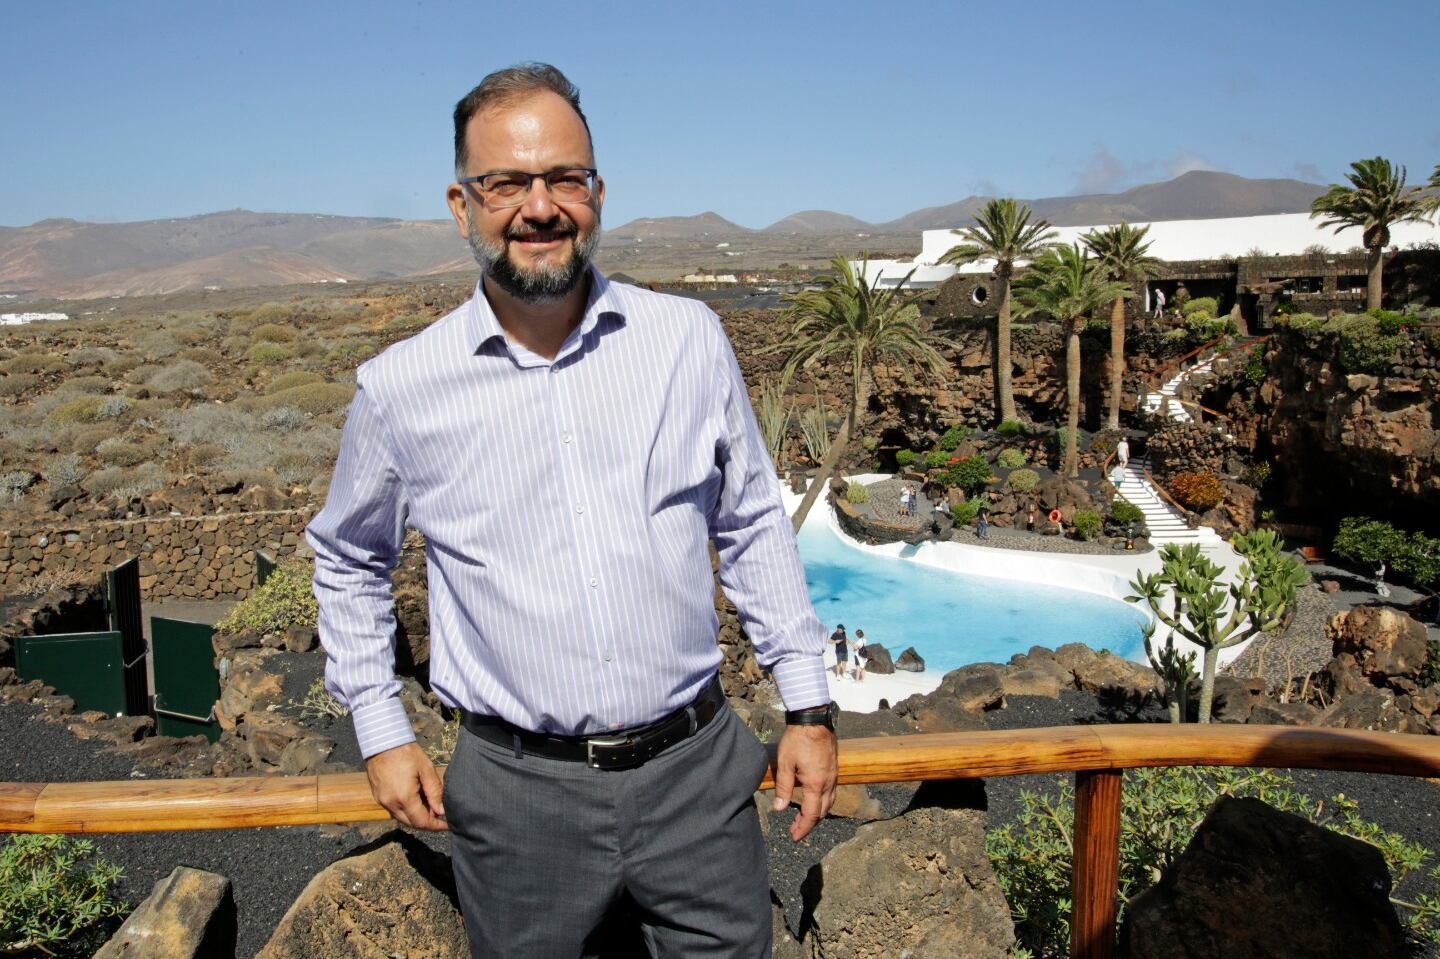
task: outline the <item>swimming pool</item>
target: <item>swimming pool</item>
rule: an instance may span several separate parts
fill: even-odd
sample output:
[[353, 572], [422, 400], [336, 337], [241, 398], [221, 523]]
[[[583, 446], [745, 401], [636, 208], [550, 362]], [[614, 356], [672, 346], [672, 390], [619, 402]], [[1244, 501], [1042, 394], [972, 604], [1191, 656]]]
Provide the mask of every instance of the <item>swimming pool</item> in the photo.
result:
[[881, 643], [896, 657], [906, 646], [914, 646], [925, 660], [927, 671], [948, 671], [970, 663], [988, 661], [1003, 662], [1035, 645], [1053, 648], [1073, 641], [1144, 662], [1142, 627], [1146, 617], [1131, 604], [1081, 591], [1005, 578], [964, 574], [858, 549], [842, 541], [830, 523], [808, 520], [797, 536], [810, 595], [820, 620], [831, 630], [841, 622], [852, 636], [857, 628], [864, 629], [866, 641]]

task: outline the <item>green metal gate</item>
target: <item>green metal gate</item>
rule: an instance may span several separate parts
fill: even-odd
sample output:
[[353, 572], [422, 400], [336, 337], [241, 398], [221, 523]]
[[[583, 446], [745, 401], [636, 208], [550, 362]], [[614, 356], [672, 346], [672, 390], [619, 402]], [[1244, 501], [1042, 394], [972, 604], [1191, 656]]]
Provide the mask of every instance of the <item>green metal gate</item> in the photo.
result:
[[107, 632], [20, 636], [15, 645], [17, 674], [23, 680], [38, 679], [73, 699], [78, 711], [99, 710], [112, 716], [125, 713], [141, 715], [148, 711], [143, 707], [137, 711], [128, 709], [122, 634], [117, 631]]
[[203, 624], [151, 616], [151, 652], [155, 684], [154, 709], [159, 734], [181, 737], [201, 734], [214, 743], [221, 733], [214, 714], [214, 706], [220, 695], [218, 674], [214, 664], [213, 627]]
[[142, 627], [142, 607], [139, 583], [139, 559], [134, 557], [113, 567], [107, 574], [107, 608], [110, 630], [120, 633], [122, 640], [125, 698], [125, 711], [131, 715], [143, 715], [149, 711], [148, 687], [145, 662], [146, 647]]

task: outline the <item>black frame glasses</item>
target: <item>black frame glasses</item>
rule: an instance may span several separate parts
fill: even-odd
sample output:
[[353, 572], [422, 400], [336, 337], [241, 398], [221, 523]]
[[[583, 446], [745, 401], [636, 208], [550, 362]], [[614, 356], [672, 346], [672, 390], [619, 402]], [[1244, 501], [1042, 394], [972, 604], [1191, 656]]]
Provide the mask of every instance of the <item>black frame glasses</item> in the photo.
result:
[[[457, 182], [462, 185], [473, 187], [487, 206], [497, 209], [521, 206], [528, 199], [536, 179], [543, 179], [553, 201], [576, 203], [586, 201], [593, 197], [598, 170], [594, 168], [571, 167], [538, 173], [517, 170], [507, 171], [496, 171], [484, 174], [459, 178]], [[561, 178], [573, 177], [577, 174], [584, 174], [584, 194], [580, 196], [566, 196], [563, 189], [557, 192], [557, 184], [562, 186], [571, 182]], [[507, 196], [498, 193], [504, 186], [517, 186], [514, 182], [507, 183], [506, 178], [512, 181], [524, 177], [526, 185], [517, 193]]]

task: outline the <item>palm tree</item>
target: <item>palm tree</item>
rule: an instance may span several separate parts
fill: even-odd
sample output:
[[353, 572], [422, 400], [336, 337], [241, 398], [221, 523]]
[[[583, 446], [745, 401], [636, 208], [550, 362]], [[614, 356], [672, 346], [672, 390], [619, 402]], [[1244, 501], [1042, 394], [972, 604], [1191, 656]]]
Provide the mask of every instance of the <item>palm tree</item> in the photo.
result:
[[1127, 283], [1126, 295], [1117, 296], [1112, 305], [1110, 348], [1110, 393], [1105, 427], [1113, 430], [1119, 428], [1119, 413], [1124, 371], [1125, 317], [1124, 300], [1135, 291], [1131, 283], [1143, 283], [1156, 273], [1161, 261], [1147, 255], [1150, 244], [1144, 241], [1149, 227], [1134, 228], [1124, 222], [1086, 234], [1081, 240], [1107, 272], [1111, 281]]
[[1406, 168], [1401, 166], [1397, 169], [1388, 159], [1377, 157], [1355, 161], [1346, 177], [1351, 183], [1350, 187], [1334, 184], [1312, 203], [1311, 217], [1325, 217], [1324, 225], [1336, 227], [1336, 234], [1350, 227], [1360, 227], [1363, 231], [1362, 243], [1369, 255], [1367, 289], [1367, 311], [1381, 308], [1383, 257], [1385, 248], [1390, 242], [1391, 224], [1421, 221], [1432, 208], [1425, 190], [1419, 187], [1406, 187]]
[[1047, 313], [1061, 322], [1067, 335], [1066, 364], [1067, 388], [1067, 425], [1063, 467], [1064, 476], [1072, 478], [1078, 475], [1077, 439], [1079, 424], [1080, 376], [1080, 332], [1085, 318], [1123, 295], [1128, 288], [1125, 284], [1110, 280], [1102, 262], [1094, 259], [1077, 243], [1048, 250], [1032, 263], [1031, 268], [1014, 282], [1020, 304], [1019, 315], [1027, 316], [1037, 312]]
[[951, 230], [967, 242], [951, 248], [938, 261], [959, 266], [983, 259], [995, 259], [993, 274], [999, 282], [1000, 299], [996, 339], [995, 375], [998, 413], [1000, 422], [1017, 419], [1011, 383], [1011, 279], [1018, 261], [1031, 260], [1047, 249], [1058, 234], [1045, 219], [1030, 223], [1031, 207], [1010, 198], [990, 200], [975, 217], [976, 226]]
[[785, 377], [837, 354], [845, 359], [851, 379], [849, 409], [821, 464], [818, 477], [811, 483], [792, 521], [798, 532], [813, 503], [833, 473], [852, 436], [856, 435], [858, 420], [868, 405], [873, 384], [873, 365], [879, 359], [920, 364], [927, 373], [940, 373], [948, 364], [937, 348], [939, 341], [918, 327], [919, 308], [902, 300], [899, 294], [909, 275], [894, 288], [880, 289], [878, 276], [868, 287], [864, 280], [865, 259], [859, 276], [844, 255], [836, 255], [831, 262], [833, 273], [820, 278], [821, 288], [788, 295], [787, 318], [794, 322], [791, 331], [769, 351], [788, 351]]

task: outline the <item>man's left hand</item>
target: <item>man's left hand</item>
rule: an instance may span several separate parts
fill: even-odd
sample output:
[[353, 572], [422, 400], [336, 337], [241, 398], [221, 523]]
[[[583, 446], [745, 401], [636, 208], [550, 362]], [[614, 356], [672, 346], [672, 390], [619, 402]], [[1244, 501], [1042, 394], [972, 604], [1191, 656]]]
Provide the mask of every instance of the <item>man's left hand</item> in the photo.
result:
[[787, 726], [778, 747], [776, 765], [774, 811], [781, 811], [788, 806], [796, 786], [800, 787], [800, 812], [790, 827], [790, 834], [794, 842], [802, 840], [829, 811], [834, 800], [838, 771], [838, 750], [835, 734], [823, 725]]

